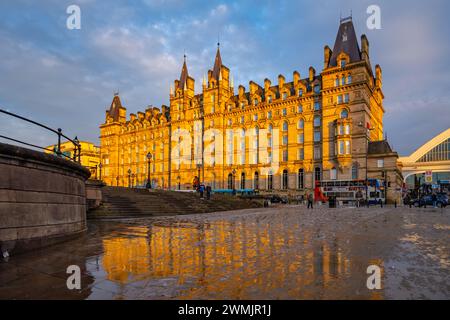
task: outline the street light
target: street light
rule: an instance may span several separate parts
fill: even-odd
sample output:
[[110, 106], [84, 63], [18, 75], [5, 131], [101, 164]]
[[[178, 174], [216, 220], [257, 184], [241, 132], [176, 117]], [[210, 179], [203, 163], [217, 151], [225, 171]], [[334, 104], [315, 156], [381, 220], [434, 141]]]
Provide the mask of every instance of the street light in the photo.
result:
[[152, 156], [152, 155], [149, 151], [146, 156], [148, 161], [148, 174], [146, 187], [147, 189], [151, 189], [152, 188], [150, 178], [150, 164]]
[[131, 171], [132, 173], [131, 169], [128, 169], [127, 173], [128, 171], [128, 183], [129, 181], [128, 186], [130, 189], [131, 185]]
[[232, 179], [233, 177], [232, 181], [233, 179], [232, 184], [233, 184], [232, 187], [233, 191], [235, 188], [235, 181], [236, 169], [233, 169], [232, 172]]
[[197, 165], [198, 172], [199, 184], [201, 184], [201, 179], [202, 181], [201, 176], [201, 171], [200, 173], [202, 166], [202, 164], [201, 163], [197, 163], [196, 167]]
[[363, 121], [359, 121], [358, 126], [362, 128], [366, 129], [365, 135], [366, 139], [366, 148], [365, 167], [366, 167], [365, 174], [365, 183], [366, 195], [366, 199], [367, 207], [369, 207], [368, 188], [368, 160], [369, 150], [370, 134], [370, 130], [373, 130], [373, 128], [365, 127], [364, 126], [362, 122]]
[[99, 179], [102, 180], [102, 163], [100, 163], [99, 166]]

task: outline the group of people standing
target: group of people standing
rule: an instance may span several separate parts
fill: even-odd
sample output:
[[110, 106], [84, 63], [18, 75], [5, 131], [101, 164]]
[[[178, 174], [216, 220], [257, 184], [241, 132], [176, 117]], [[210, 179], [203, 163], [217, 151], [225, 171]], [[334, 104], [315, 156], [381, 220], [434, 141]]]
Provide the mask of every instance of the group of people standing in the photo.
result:
[[212, 190], [210, 186], [209, 185], [205, 187], [205, 185], [200, 183], [199, 177], [195, 176], [193, 182], [193, 189], [197, 191], [202, 199], [204, 198], [204, 193], [206, 193], [206, 198], [208, 201], [211, 197], [211, 192]]

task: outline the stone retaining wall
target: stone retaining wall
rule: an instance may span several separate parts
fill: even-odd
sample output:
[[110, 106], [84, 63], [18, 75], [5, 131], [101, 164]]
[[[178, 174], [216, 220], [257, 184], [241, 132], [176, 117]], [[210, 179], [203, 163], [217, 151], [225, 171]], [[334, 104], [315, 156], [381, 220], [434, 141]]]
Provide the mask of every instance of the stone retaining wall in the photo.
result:
[[16, 146], [0, 143], [0, 242], [2, 251], [7, 250], [14, 253], [39, 247], [63, 240], [85, 231], [86, 227], [86, 200], [85, 181], [90, 175], [89, 170], [73, 162], [55, 156]]

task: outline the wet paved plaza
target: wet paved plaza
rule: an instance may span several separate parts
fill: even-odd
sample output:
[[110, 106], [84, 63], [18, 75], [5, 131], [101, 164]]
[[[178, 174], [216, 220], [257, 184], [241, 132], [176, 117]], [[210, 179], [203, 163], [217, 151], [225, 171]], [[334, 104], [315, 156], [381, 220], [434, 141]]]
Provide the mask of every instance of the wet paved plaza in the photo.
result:
[[[209, 214], [113, 221], [89, 222], [89, 230], [85, 235], [75, 240], [43, 249], [10, 257], [8, 261], [0, 261], [0, 299], [411, 299], [450, 299], [450, 209], [382, 208], [349, 208], [331, 209], [320, 207], [309, 211], [303, 206], [280, 206]], [[366, 285], [368, 265], [380, 265], [382, 272], [382, 290], [369, 290]], [[81, 290], [69, 290], [66, 285], [68, 265], [78, 265], [81, 269]]]

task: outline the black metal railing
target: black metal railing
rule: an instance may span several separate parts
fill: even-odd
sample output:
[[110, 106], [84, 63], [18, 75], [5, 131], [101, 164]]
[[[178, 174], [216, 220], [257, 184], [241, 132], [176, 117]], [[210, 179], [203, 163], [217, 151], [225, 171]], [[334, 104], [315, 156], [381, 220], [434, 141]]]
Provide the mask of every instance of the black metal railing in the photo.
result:
[[[5, 110], [0, 108], [0, 112], [7, 115], [21, 120], [35, 125], [45, 129], [57, 135], [57, 141], [56, 148], [51, 149], [44, 147], [38, 145], [2, 135], [0, 135], [0, 138], [11, 141], [42, 150], [46, 151], [50, 151], [55, 152], [57, 156], [64, 157], [75, 162], [80, 163], [81, 157], [81, 145], [77, 138], [72, 139], [63, 134], [61, 128], [56, 129], [56, 130], [38, 122], [32, 120], [24, 117]], [[74, 145], [74, 149], [73, 156], [69, 156], [61, 152], [61, 143], [63, 138], [70, 142]]]

